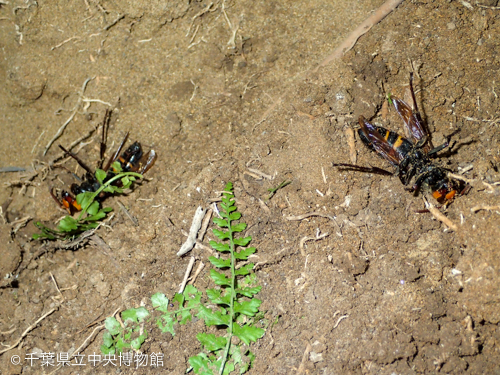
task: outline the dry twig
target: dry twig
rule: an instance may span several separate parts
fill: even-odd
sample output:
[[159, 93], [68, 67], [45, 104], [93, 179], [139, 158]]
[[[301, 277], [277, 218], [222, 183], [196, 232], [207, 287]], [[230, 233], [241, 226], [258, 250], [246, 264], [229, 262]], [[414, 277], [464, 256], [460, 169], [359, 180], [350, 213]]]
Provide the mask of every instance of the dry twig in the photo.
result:
[[39, 318], [36, 322], [31, 325], [25, 330], [14, 344], [1, 351], [0, 350], [0, 355], [16, 347], [27, 334], [33, 329], [37, 326], [37, 324], [47, 317], [47, 316], [51, 314], [58, 309], [58, 306], [57, 306], [46, 313]]
[[193, 257], [191, 257], [189, 262], [185, 273], [184, 278], [180, 286], [179, 291], [178, 293], [181, 294], [183, 293], [185, 286], [187, 283], [194, 264], [195, 262], [195, 258]]
[[80, 91], [77, 103], [76, 104], [73, 108], [73, 111], [69, 118], [63, 124], [59, 129], [54, 137], [50, 140], [45, 149], [43, 155], [45, 156], [47, 152], [51, 146], [62, 134], [67, 126], [72, 120], [78, 111], [79, 110], [84, 98], [84, 94], [86, 87], [89, 82], [95, 78], [96, 77], [92, 77], [85, 80]]
[[[372, 28], [376, 24], [381, 21], [400, 4], [404, 1], [402, 0], [388, 0], [374, 12], [351, 33], [333, 52], [333, 53], [326, 58], [315, 68], [305, 74], [318, 72], [317, 71], [321, 68], [338, 59], [346, 52], [353, 48], [358, 39]], [[283, 91], [283, 93], [279, 98], [275, 100], [271, 106], [266, 110], [258, 122], [254, 126], [252, 133], [262, 123], [266, 121], [271, 112], [283, 101], [283, 98], [289, 89]], [[303, 74], [299, 74], [294, 78], [297, 79], [304, 76]]]
[[429, 211], [436, 219], [440, 221], [453, 231], [457, 231], [458, 227], [449, 219], [436, 208], [432, 203], [428, 202], [424, 195], [423, 199], [426, 207]]
[[192, 222], [188, 237], [177, 254], [177, 256], [181, 256], [190, 251], [195, 245], [198, 232], [200, 230], [202, 223], [206, 210], [199, 206], [196, 211]]
[[479, 205], [471, 208], [471, 212], [475, 213], [481, 210], [486, 210], [491, 211], [496, 210], [500, 210], [500, 205], [494, 206], [483, 205]]
[[191, 285], [195, 282], [198, 276], [201, 272], [203, 269], [205, 265], [201, 260], [193, 276], [189, 282]]
[[333, 52], [333, 53], [321, 62], [312, 72], [316, 72], [319, 68], [327, 65], [333, 61], [340, 58], [344, 54], [353, 48], [359, 38], [367, 32], [375, 25], [381, 21], [399, 5], [404, 1], [402, 0], [388, 0], [374, 12], [353, 31]]
[[311, 344], [308, 342], [302, 358], [301, 363], [297, 371], [297, 375], [301, 374], [305, 372], [305, 364], [309, 356], [309, 354], [312, 348]]

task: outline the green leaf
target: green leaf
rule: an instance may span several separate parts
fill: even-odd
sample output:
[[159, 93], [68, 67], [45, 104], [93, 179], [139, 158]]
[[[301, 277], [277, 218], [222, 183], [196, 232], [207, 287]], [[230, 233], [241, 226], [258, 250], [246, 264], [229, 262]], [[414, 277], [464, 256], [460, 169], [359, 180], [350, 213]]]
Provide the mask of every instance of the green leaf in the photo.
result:
[[242, 246], [246, 246], [252, 239], [249, 235], [248, 237], [240, 238], [235, 238], [233, 241], [235, 245]]
[[[156, 322], [158, 326], [163, 333], [168, 332], [172, 334], [172, 336], [175, 336], [174, 325], [176, 321], [177, 320], [174, 320], [173, 314], [164, 314]], [[165, 324], [162, 323], [165, 322]]]
[[219, 218], [215, 218], [214, 217], [213, 222], [220, 227], [228, 227], [228, 223], [227, 220], [224, 220]]
[[244, 276], [249, 274], [253, 269], [254, 265], [253, 263], [249, 263], [236, 270], [235, 271], [235, 275], [242, 275]]
[[219, 300], [222, 292], [222, 290], [218, 289], [207, 289], [206, 291], [208, 299], [214, 303], [217, 303], [216, 300]]
[[210, 351], [215, 352], [213, 351], [219, 350], [225, 347], [227, 342], [227, 338], [223, 336], [216, 336], [213, 334], [199, 333], [196, 337], [201, 344], [204, 345], [207, 350]]
[[233, 225], [231, 226], [231, 230], [234, 232], [241, 232], [246, 229], [247, 225], [246, 223], [238, 223], [240, 224]]
[[188, 324], [187, 323], [187, 322], [192, 320], [192, 316], [189, 310], [181, 310], [178, 315], [180, 318], [179, 324], [182, 325]]
[[235, 202], [234, 201], [230, 201], [226, 199], [223, 198], [222, 200], [221, 207], [225, 212], [229, 214], [237, 209], [234, 205]]
[[175, 293], [175, 294], [172, 300], [174, 302], [178, 302], [179, 308], [182, 308], [185, 300], [185, 298], [184, 294]]
[[101, 185], [104, 184], [104, 180], [107, 176], [107, 173], [104, 171], [100, 169], [96, 169], [95, 174], [95, 176], [98, 181]]
[[219, 325], [228, 326], [230, 321], [230, 315], [224, 315], [219, 311], [214, 312], [210, 309], [202, 305], [199, 307], [199, 311], [196, 316], [200, 319], [204, 319], [206, 326]]
[[112, 170], [116, 172], [117, 173], [122, 172], [122, 167], [119, 161], [114, 161], [116, 162], [113, 162], [111, 166]]
[[85, 210], [94, 200], [94, 194], [90, 192], [85, 192], [77, 195], [76, 198], [77, 203], [83, 208], [81, 209], [85, 211]]
[[122, 319], [125, 324], [128, 320], [130, 320], [134, 322], [142, 322], [149, 314], [148, 310], [144, 307], [142, 306], [138, 308], [133, 308], [123, 311], [121, 314]]
[[211, 362], [207, 355], [203, 353], [199, 353], [199, 354], [195, 356], [188, 359], [189, 364], [192, 366], [194, 373], [198, 374], [202, 370], [201, 374], [206, 375], [214, 375], [212, 370], [211, 370], [209, 366]]
[[200, 304], [202, 293], [197, 290], [193, 285], [187, 285], [183, 294], [187, 302], [186, 307], [187, 308], [193, 308]]
[[33, 235], [33, 239], [44, 238], [50, 239], [51, 240], [56, 239], [56, 237], [59, 233], [49, 228], [44, 226], [41, 222], [36, 222], [35, 225], [42, 233]]
[[218, 272], [213, 269], [210, 270], [210, 275], [216, 285], [226, 286], [230, 286], [230, 280], [223, 274]]
[[235, 203], [234, 199], [234, 195], [230, 193], [224, 193], [221, 200], [224, 205], [225, 209], [226, 212], [227, 210], [226, 208], [234, 205]]
[[208, 289], [206, 292], [209, 299], [212, 303], [220, 305], [224, 305], [229, 306], [230, 304], [231, 298], [231, 294], [227, 293], [223, 296], [221, 296], [222, 292], [222, 290], [218, 289]]
[[[105, 217], [106, 217], [106, 213], [102, 210], [101, 210], [94, 215], [86, 218], [85, 217], [85, 221], [98, 221]], [[95, 202], [93, 203], [97, 203], [99, 202]], [[96, 227], [98, 224], [95, 225], [95, 226]]]
[[254, 253], [255, 253], [256, 249], [255, 247], [249, 247], [245, 249], [241, 249], [234, 254], [236, 259], [241, 260], [247, 260], [248, 256]]
[[101, 352], [105, 355], [114, 355], [115, 353], [115, 348], [114, 346], [109, 348], [104, 345], [101, 345]]
[[237, 220], [241, 218], [241, 213], [237, 212], [234, 212], [230, 214], [229, 217], [232, 221]]
[[211, 255], [208, 259], [215, 267], [220, 268], [227, 268], [231, 266], [231, 261], [230, 259], [226, 259], [216, 258], [212, 256]]
[[116, 343], [115, 346], [118, 353], [122, 353], [124, 348], [125, 349], [130, 348], [130, 343], [127, 342], [120, 338], [119, 338]]
[[226, 252], [230, 251], [230, 245], [228, 244], [219, 243], [215, 241], [210, 241], [209, 243], [213, 249], [214, 249], [220, 252]]
[[222, 231], [217, 229], [213, 229], [213, 231], [214, 235], [218, 237], [218, 238], [222, 240], [231, 238], [230, 237], [230, 233], [225, 231]]
[[393, 104], [392, 97], [391, 99], [391, 94], [389, 93], [388, 92], [387, 97], [388, 102], [391, 106]]
[[261, 286], [258, 286], [254, 287], [237, 288], [235, 293], [251, 298], [256, 294], [259, 293], [262, 288]]
[[228, 192], [232, 194], [233, 186], [232, 182], [227, 182], [226, 186], [225, 187], [224, 191]]
[[77, 220], [70, 216], [65, 216], [59, 223], [58, 227], [59, 231], [64, 232], [70, 232], [78, 229], [78, 224]]
[[114, 186], [110, 185], [106, 185], [103, 190], [103, 192], [104, 192], [112, 194], [116, 192], [116, 190]]
[[164, 294], [160, 293], [155, 293], [151, 298], [152, 303], [153, 307], [154, 308], [162, 312], [167, 312], [168, 310], [169, 304], [169, 300]]
[[114, 344], [114, 340], [112, 336], [109, 331], [105, 331], [103, 335], [103, 342], [106, 347], [109, 348]]
[[147, 337], [147, 333], [146, 332], [142, 335], [141, 335], [135, 339], [132, 340], [130, 344], [132, 349], [139, 350]]
[[240, 303], [240, 302], [235, 301], [234, 306], [234, 308], [235, 312], [243, 314], [249, 316], [254, 316], [258, 311], [259, 307], [261, 304], [261, 300], [255, 299], [257, 298], [253, 298], [249, 301], [244, 301]]
[[256, 327], [247, 325], [245, 326], [241, 326], [238, 324], [233, 324], [233, 333], [242, 341], [247, 345], [250, 345], [250, 342], [255, 342], [264, 335], [265, 331], [263, 329]]
[[119, 322], [113, 317], [109, 317], [105, 319], [105, 327], [109, 332], [110, 334], [114, 336], [120, 334], [118, 333], [122, 332], [122, 328]]

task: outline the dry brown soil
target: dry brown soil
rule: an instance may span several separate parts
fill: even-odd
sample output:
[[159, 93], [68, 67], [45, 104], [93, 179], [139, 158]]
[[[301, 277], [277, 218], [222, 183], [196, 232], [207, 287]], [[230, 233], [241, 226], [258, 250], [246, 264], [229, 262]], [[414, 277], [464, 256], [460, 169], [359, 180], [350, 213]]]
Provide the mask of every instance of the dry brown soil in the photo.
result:
[[[406, 1], [365, 35], [341, 59], [310, 73], [352, 30], [381, 5], [383, 1], [217, 1], [209, 8], [209, 1], [0, 1], [0, 112], [1, 116], [0, 167], [23, 167], [25, 172], [1, 172], [2, 227], [1, 231], [0, 350], [14, 343], [33, 322], [56, 306], [60, 307], [26, 334], [20, 346], [0, 356], [1, 374], [41, 374], [55, 370], [26, 363], [11, 365], [14, 354], [23, 358], [34, 351], [70, 352], [82, 344], [96, 326], [116, 310], [137, 307], [156, 291], [171, 296], [177, 291], [190, 257], [176, 257], [197, 206], [208, 207], [228, 180], [234, 182], [237, 203], [258, 252], [257, 277], [263, 288], [259, 295], [267, 322], [277, 322], [253, 348], [256, 358], [251, 374], [357, 374], [500, 373], [500, 236], [500, 176], [499, 172], [500, 18], [497, 1]], [[385, 93], [405, 92], [410, 70], [414, 71], [418, 103], [437, 144], [458, 129], [451, 152], [443, 152], [436, 162], [472, 180], [469, 194], [459, 197], [443, 213], [457, 228], [450, 230], [423, 209], [422, 197], [407, 192], [397, 177], [338, 170], [331, 164], [351, 162], [347, 133], [360, 115], [401, 133], [403, 126], [392, 110], [384, 121], [382, 111]], [[63, 157], [58, 144], [68, 146], [102, 122], [106, 108], [113, 108], [107, 148], [112, 151], [127, 131], [146, 148], [154, 148], [160, 157], [144, 182], [126, 196], [106, 199], [116, 216], [97, 232], [107, 246], [90, 241], [77, 249], [70, 250], [31, 240], [36, 220], [52, 226], [63, 215], [49, 194], [49, 187], [61, 189], [75, 181], [69, 171], [83, 173], [72, 159], [52, 169], [50, 163]], [[145, 353], [165, 353], [164, 374], [184, 374], [188, 357], [200, 352], [196, 334], [204, 329], [200, 321], [180, 327], [176, 336], [161, 333], [149, 324], [150, 336], [142, 348]], [[93, 168], [99, 158], [99, 131], [74, 148]], [[357, 164], [391, 168], [356, 140]], [[146, 373], [152, 369], [66, 368], [58, 373]], [[201, 290], [211, 286], [207, 266], [194, 284]], [[63, 123], [72, 118], [62, 136], [43, 154], [45, 147]], [[85, 349], [84, 354], [99, 353], [102, 330]], [[119, 208], [120, 200], [140, 222], [136, 228]], [[286, 179], [292, 182], [267, 201], [268, 191]], [[286, 218], [313, 212], [323, 214], [295, 222]], [[197, 249], [192, 253], [205, 262], [209, 253]], [[15, 220], [30, 217], [26, 226], [19, 228]], [[203, 244], [214, 237], [209, 230]], [[252, 169], [268, 175], [260, 178]]]

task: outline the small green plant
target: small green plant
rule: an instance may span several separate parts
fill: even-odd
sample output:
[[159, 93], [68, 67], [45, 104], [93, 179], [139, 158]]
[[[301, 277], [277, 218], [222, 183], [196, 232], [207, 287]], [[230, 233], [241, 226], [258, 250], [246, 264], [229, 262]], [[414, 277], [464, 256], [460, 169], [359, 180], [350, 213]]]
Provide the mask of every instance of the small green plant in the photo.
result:
[[101, 351], [105, 354], [120, 354], [124, 349], [131, 348], [138, 351], [147, 337], [147, 332], [145, 331], [140, 335], [140, 323], [149, 316], [148, 310], [143, 307], [125, 310], [121, 314], [121, 316], [124, 326], [121, 325], [115, 317], [108, 317], [105, 321], [105, 327], [107, 331], [104, 333], [103, 338], [104, 343], [101, 346]]
[[[203, 294], [191, 285], [187, 285], [183, 293], [176, 293], [171, 301], [162, 293], [155, 293], [151, 299], [153, 308], [162, 313], [156, 322], [161, 331], [175, 335], [175, 323], [185, 324], [195, 316], [204, 321], [207, 327], [215, 326], [219, 328], [225, 328], [225, 334], [219, 335], [212, 333], [200, 333], [196, 336], [204, 351], [188, 360], [194, 373], [207, 375], [228, 374], [236, 370], [241, 374], [250, 368], [255, 357], [249, 349], [250, 344], [256, 341], [264, 335], [265, 330], [257, 326], [263, 315], [258, 311], [262, 301], [254, 297], [262, 288], [256, 284], [256, 276], [252, 271], [254, 265], [246, 262], [249, 256], [257, 250], [253, 247], [247, 247], [252, 237], [237, 237], [237, 234], [246, 229], [246, 223], [233, 223], [241, 218], [241, 214], [237, 211], [232, 190], [232, 183], [227, 183], [223, 195], [220, 214], [222, 218], [215, 218], [213, 222], [221, 228], [212, 230], [220, 241], [210, 241], [210, 245], [224, 256], [220, 258], [209, 257], [210, 262], [217, 268], [210, 270], [210, 277], [217, 286], [206, 291], [206, 302], [202, 302]], [[128, 342], [127, 340], [118, 341], [120, 329], [114, 324], [110, 324], [103, 348], [117, 347], [118, 342]], [[240, 268], [238, 262], [245, 262]]]
[[[204, 319], [207, 326], [227, 327], [225, 336], [218, 336], [211, 334], [201, 333], [196, 336], [206, 351], [188, 359], [195, 373], [212, 374], [214, 370], [221, 374], [229, 373], [239, 367], [240, 373], [244, 373], [250, 366], [254, 358], [253, 354], [248, 350], [242, 351], [242, 344], [232, 345], [233, 335], [247, 346], [261, 338], [265, 332], [262, 328], [256, 327], [253, 319], [259, 310], [261, 300], [253, 297], [261, 290], [261, 286], [248, 285], [249, 278], [244, 278], [251, 274], [254, 264], [248, 263], [237, 268], [237, 262], [244, 262], [256, 251], [255, 247], [246, 247], [251, 241], [251, 237], [236, 237], [236, 234], [246, 229], [247, 223], [232, 224], [242, 217], [235, 204], [232, 183], [228, 182], [224, 190], [221, 205], [220, 218], [214, 218], [214, 223], [223, 230], [213, 229], [214, 234], [221, 242], [210, 241], [210, 245], [216, 250], [223, 254], [229, 254], [226, 258], [209, 257], [209, 261], [217, 268], [229, 270], [229, 276], [214, 269], [210, 269], [210, 276], [218, 287], [207, 291], [207, 295], [211, 303], [218, 306], [216, 312], [205, 306], [200, 306], [197, 317]], [[248, 356], [248, 362], [243, 361], [243, 355]]]
[[290, 184], [293, 181], [288, 181], [284, 180], [284, 181], [277, 186], [278, 187], [268, 189], [268, 190], [270, 193], [266, 200], [270, 200], [276, 193], [278, 190], [283, 188]]
[[[82, 208], [77, 219], [69, 215], [65, 217], [60, 221], [56, 230], [49, 228], [38, 222], [34, 223], [42, 232], [33, 235], [33, 239], [43, 238], [52, 240], [57, 239], [67, 239], [75, 237], [88, 230], [96, 228], [99, 224], [99, 221], [106, 217], [107, 213], [113, 210], [111, 207], [101, 207], [100, 202], [96, 199], [101, 193], [116, 194], [122, 194], [124, 190], [130, 187], [137, 178], [142, 178], [141, 174], [133, 172], [123, 172], [119, 162], [113, 162], [112, 169], [117, 172], [113, 177], [106, 181], [104, 180], [109, 176], [106, 172], [100, 169], [96, 169], [95, 176], [100, 185], [98, 191], [81, 193], [76, 196], [76, 201]], [[121, 179], [121, 188], [112, 184]]]

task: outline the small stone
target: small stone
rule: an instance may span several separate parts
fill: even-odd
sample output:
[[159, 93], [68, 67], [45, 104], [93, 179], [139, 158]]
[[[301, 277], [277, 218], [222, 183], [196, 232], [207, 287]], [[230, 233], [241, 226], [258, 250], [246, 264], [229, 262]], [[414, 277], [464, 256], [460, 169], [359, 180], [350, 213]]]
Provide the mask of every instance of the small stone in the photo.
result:
[[311, 362], [315, 363], [323, 361], [322, 353], [310, 352], [309, 359]]

